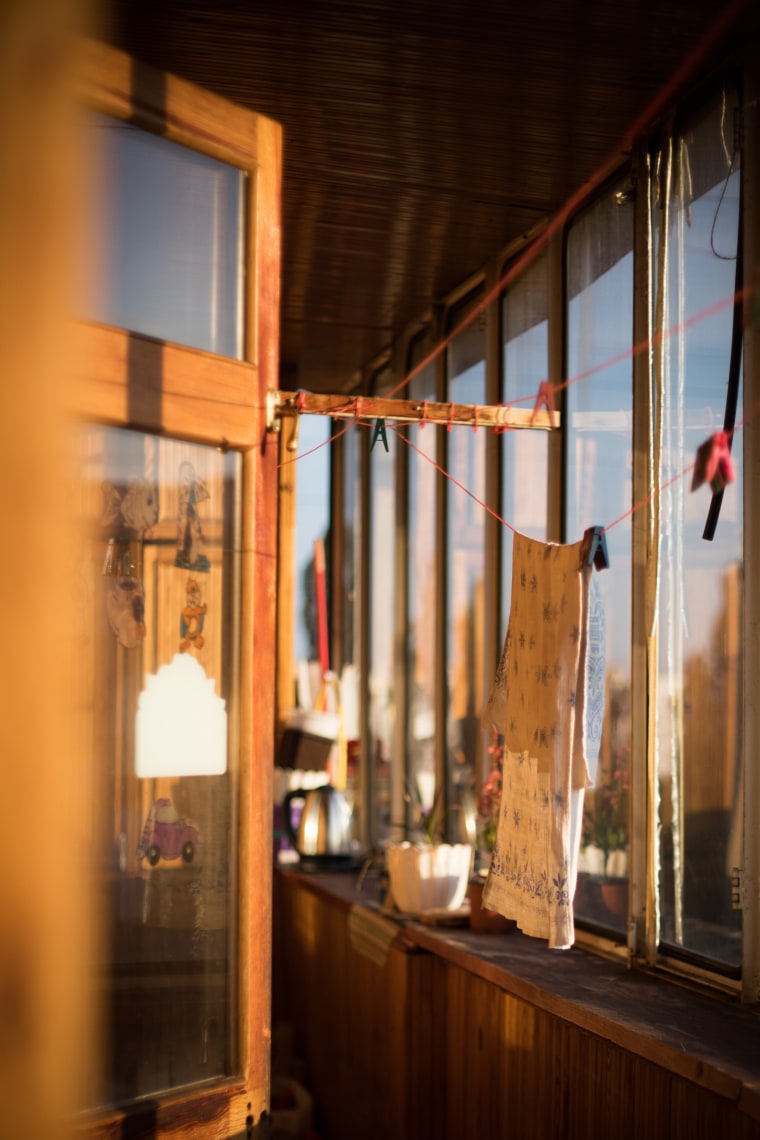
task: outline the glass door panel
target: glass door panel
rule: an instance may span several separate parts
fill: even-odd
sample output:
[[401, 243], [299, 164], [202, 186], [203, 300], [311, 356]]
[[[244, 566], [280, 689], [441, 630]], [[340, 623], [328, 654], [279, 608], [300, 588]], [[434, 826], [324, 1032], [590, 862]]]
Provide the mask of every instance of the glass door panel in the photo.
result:
[[82, 660], [91, 693], [97, 766], [91, 815], [106, 920], [101, 971], [107, 1047], [101, 1102], [112, 1105], [237, 1072], [237, 795], [235, 685], [238, 654], [237, 579], [240, 457], [235, 453], [131, 431], [92, 426], [78, 432], [79, 510], [88, 540], [81, 559]]
[[80, 306], [82, 315], [102, 323], [238, 359], [243, 359], [243, 259], [245, 174], [240, 170], [120, 120], [92, 112], [86, 118], [86, 141], [92, 182], [87, 210], [90, 258]]

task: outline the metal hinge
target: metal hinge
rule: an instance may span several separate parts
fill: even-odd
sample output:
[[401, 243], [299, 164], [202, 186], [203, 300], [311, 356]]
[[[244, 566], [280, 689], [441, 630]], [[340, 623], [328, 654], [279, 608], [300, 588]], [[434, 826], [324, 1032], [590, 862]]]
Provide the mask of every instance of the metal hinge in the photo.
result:
[[733, 867], [731, 874], [731, 907], [732, 911], [742, 911], [744, 908], [745, 896], [743, 868]]

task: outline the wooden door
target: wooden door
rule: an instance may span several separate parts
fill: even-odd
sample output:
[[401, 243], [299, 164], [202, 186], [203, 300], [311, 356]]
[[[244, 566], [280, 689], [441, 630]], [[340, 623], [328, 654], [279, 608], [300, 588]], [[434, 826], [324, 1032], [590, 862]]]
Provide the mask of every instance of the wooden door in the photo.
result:
[[[85, 42], [78, 65], [78, 100], [81, 110], [83, 289], [75, 299], [70, 455], [79, 538], [76, 554], [80, 641], [72, 681], [77, 700], [81, 762], [88, 772], [87, 843], [97, 884], [99, 951], [93, 970], [101, 1043], [80, 1133], [87, 1136], [135, 1135], [218, 1138], [256, 1135], [269, 1103], [272, 780], [274, 725], [277, 445], [265, 426], [266, 390], [277, 387], [280, 224], [281, 131], [276, 124], [99, 44]], [[170, 726], [167, 740], [152, 750], [145, 743], [158, 722]], [[210, 724], [222, 727], [222, 747], [205, 741]], [[176, 701], [162, 687], [171, 675]]]

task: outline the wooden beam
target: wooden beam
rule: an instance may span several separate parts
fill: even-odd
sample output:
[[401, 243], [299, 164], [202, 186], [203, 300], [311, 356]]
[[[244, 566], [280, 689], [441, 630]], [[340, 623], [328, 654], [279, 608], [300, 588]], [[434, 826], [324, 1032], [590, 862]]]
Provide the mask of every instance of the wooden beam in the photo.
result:
[[432, 402], [407, 401], [398, 399], [279, 391], [269, 391], [268, 396], [268, 430], [279, 431], [279, 423], [283, 416], [306, 414], [319, 414], [345, 420], [369, 421], [380, 418], [400, 423], [425, 423], [447, 425], [463, 425], [478, 428], [553, 430], [560, 426], [560, 414], [543, 407], [518, 408], [499, 405], [472, 405]]

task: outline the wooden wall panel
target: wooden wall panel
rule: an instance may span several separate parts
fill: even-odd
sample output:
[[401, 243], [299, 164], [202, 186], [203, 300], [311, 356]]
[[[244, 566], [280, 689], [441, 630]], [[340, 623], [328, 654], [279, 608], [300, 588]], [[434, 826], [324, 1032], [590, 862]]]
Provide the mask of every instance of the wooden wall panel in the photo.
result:
[[586, 1140], [607, 1140], [611, 1137], [645, 1137], [649, 1140], [670, 1140], [674, 1137], [734, 1137], [746, 1139], [760, 1136], [760, 1125], [743, 1114], [729, 1101], [558, 1018], [508, 994], [454, 966], [449, 966], [446, 1005], [447, 1068], [443, 1085], [446, 1091], [445, 1135], [448, 1140], [474, 1140], [487, 1135], [514, 1136], [524, 1140], [582, 1137]]
[[[296, 1046], [306, 1065], [305, 1079], [314, 1090], [330, 1090], [328, 1095], [317, 1095], [317, 1126], [331, 1140], [346, 1137], [379, 1140], [407, 1135], [422, 1137], [439, 1134], [444, 1108], [442, 1087], [434, 1077], [436, 1060], [441, 1060], [444, 1042], [445, 970], [433, 968], [433, 959], [400, 941], [391, 946], [383, 966], [356, 951], [351, 942], [345, 909], [327, 906], [283, 876], [275, 876], [274, 1023], [287, 1022], [295, 1030]], [[442, 1062], [437, 1075], [444, 1075]]]
[[388, 1140], [481, 1140], [485, 1137], [520, 1140], [671, 1140], [682, 1137], [692, 1140], [760, 1140], [760, 1122], [739, 1111], [734, 1101], [700, 1086], [602, 1037], [517, 997], [461, 967], [410, 945], [401, 932], [382, 967], [365, 959], [350, 943], [348, 907], [305, 888], [297, 876], [275, 874], [275, 1017], [289, 1020], [306, 1064], [305, 1076], [316, 1102], [317, 1126], [329, 1140]]

